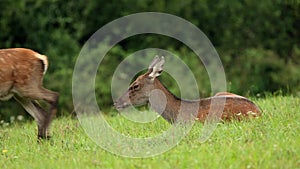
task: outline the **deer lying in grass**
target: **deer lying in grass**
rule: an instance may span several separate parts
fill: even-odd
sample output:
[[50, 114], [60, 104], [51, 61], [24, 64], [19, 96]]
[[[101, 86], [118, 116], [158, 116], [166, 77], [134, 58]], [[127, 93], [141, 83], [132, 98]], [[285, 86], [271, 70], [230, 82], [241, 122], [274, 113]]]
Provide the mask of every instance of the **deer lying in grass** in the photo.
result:
[[[44, 88], [42, 83], [43, 77], [48, 67], [48, 61], [46, 56], [40, 54], [28, 49], [20, 48], [13, 48], [11, 49], [0, 49], [0, 100], [7, 100], [13, 97], [17, 100], [32, 117], [37, 121], [38, 127], [38, 138], [49, 138], [48, 129], [53, 117], [57, 111], [57, 106], [59, 95], [58, 93], [48, 90]], [[43, 100], [47, 102], [50, 106], [49, 113], [44, 110], [39, 104], [36, 100]]]
[[[211, 107], [211, 103], [221, 105], [213, 105], [218, 107], [224, 107], [221, 117], [222, 120], [241, 119], [242, 117], [259, 116], [261, 115], [260, 109], [252, 102], [246, 98], [238, 95], [226, 92], [221, 92], [212, 97], [198, 100], [183, 100], [175, 96], [162, 84], [158, 78], [163, 70], [163, 66], [165, 61], [163, 56], [161, 57], [155, 57], [149, 67], [148, 71], [144, 74], [139, 76], [130, 86], [126, 93], [121, 96], [114, 104], [117, 109], [122, 109], [127, 107], [131, 105], [136, 106], [140, 105], [144, 105], [150, 102], [151, 104], [151, 95], [150, 97], [152, 91], [158, 91], [162, 92], [165, 97], [161, 97], [159, 96], [154, 98], [155, 104], [159, 104], [165, 101], [166, 103], [164, 108], [162, 111], [159, 105], [150, 105], [155, 111], [160, 113], [163, 118], [169, 122], [172, 123], [176, 122], [177, 117], [179, 114], [181, 106], [185, 107], [187, 109], [181, 109], [181, 113], [186, 114], [190, 114], [189, 107], [197, 107], [197, 113], [194, 118], [203, 122], [204, 122], [208, 114]], [[221, 99], [225, 100], [222, 103]]]

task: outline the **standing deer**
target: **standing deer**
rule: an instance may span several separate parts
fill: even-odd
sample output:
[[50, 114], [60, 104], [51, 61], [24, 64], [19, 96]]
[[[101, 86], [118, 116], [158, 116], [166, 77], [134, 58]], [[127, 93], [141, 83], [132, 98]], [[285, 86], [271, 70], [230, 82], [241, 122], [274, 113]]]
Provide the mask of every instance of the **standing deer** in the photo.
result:
[[[9, 49], [0, 49], [0, 100], [7, 100], [13, 97], [17, 100], [32, 117], [36, 120], [38, 127], [38, 138], [49, 138], [48, 128], [53, 118], [57, 111], [57, 106], [59, 95], [59, 93], [48, 90], [43, 87], [43, 77], [48, 67], [48, 61], [46, 56], [33, 51], [29, 49], [21, 48], [13, 48]], [[37, 100], [43, 100], [47, 102], [50, 106], [49, 113], [42, 108], [39, 104]]]
[[[251, 101], [244, 97], [234, 94], [226, 92], [221, 92], [212, 97], [198, 100], [183, 100], [179, 98], [174, 95], [162, 84], [158, 78], [163, 70], [163, 66], [165, 62], [164, 57], [158, 57], [157, 55], [149, 66], [148, 71], [144, 74], [139, 76], [130, 86], [126, 93], [121, 96], [113, 105], [118, 109], [122, 109], [127, 107], [131, 105], [135, 106], [140, 105], [144, 105], [150, 102], [151, 104], [156, 104], [150, 106], [157, 112], [166, 120], [171, 123], [175, 123], [180, 113], [185, 115], [191, 114], [190, 108], [195, 107], [197, 108], [197, 114], [193, 115], [195, 119], [199, 120], [204, 122], [209, 113], [212, 103], [214, 107], [224, 107], [223, 112], [220, 119], [224, 120], [239, 119], [252, 116], [255, 117], [261, 115], [260, 109]], [[152, 103], [151, 102], [151, 94], [154, 91], [158, 91], [163, 95], [159, 94], [152, 98]], [[166, 103], [162, 111], [162, 106], [158, 104], [163, 102], [167, 102]], [[185, 109], [180, 109], [183, 107]]]

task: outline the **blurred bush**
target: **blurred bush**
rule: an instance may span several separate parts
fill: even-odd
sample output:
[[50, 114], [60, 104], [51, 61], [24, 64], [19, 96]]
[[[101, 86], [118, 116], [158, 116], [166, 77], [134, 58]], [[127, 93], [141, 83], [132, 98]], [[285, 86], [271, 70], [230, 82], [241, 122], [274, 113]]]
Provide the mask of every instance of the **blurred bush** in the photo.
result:
[[227, 65], [227, 79], [230, 83], [230, 89], [236, 93], [240, 93], [254, 95], [258, 93], [271, 92], [275, 92], [279, 90], [285, 93], [295, 93], [300, 90], [298, 84], [300, 83], [299, 72], [299, 66], [291, 61], [285, 62], [286, 61], [274, 52], [270, 50], [266, 50], [258, 48], [248, 48], [243, 51], [239, 57], [237, 57], [229, 63], [224, 65]]

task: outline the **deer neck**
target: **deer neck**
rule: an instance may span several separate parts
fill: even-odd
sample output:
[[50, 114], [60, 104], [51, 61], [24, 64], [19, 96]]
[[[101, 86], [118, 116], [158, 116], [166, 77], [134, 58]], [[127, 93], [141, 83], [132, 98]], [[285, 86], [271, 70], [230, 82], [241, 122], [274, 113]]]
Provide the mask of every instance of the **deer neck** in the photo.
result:
[[154, 89], [156, 89], [161, 92], [160, 96], [155, 97], [155, 98], [152, 104], [150, 100], [151, 106], [157, 113], [158, 113], [166, 120], [171, 123], [174, 123], [177, 119], [180, 113], [181, 118], [192, 118], [197, 116], [198, 109], [199, 105], [199, 101], [193, 101], [183, 100], [177, 97], [173, 94], [157, 79], [155, 79], [155, 85]]

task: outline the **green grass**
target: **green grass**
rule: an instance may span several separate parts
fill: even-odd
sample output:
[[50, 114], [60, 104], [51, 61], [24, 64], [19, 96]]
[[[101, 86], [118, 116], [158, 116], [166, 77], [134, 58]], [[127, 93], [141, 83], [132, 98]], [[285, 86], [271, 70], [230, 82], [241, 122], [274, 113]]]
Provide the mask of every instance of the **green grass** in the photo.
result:
[[[300, 98], [278, 96], [270, 97], [266, 99], [259, 99], [254, 101], [260, 106], [263, 111], [263, 115], [261, 118], [240, 122], [235, 121], [229, 123], [219, 124], [213, 134], [207, 142], [200, 144], [199, 139], [203, 125], [199, 123], [195, 124], [192, 129], [182, 141], [172, 149], [160, 155], [148, 158], [126, 158], [115, 155], [102, 149], [98, 146], [86, 135], [79, 122], [75, 119], [65, 117], [53, 120], [52, 129], [53, 139], [37, 143], [36, 136], [36, 126], [34, 122], [20, 123], [14, 123], [7, 126], [0, 127], [0, 168], [7, 168], [11, 169], [18, 168], [127, 168], [170, 168], [174, 169], [185, 168], [273, 168], [300, 168]], [[115, 117], [107, 117], [108, 122], [117, 130], [122, 133], [136, 137], [145, 137], [157, 134], [165, 130], [171, 126], [160, 118], [156, 121], [152, 123], [143, 125], [137, 125], [120, 116]]]

